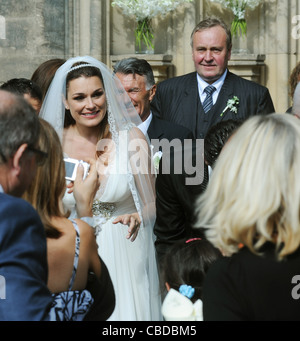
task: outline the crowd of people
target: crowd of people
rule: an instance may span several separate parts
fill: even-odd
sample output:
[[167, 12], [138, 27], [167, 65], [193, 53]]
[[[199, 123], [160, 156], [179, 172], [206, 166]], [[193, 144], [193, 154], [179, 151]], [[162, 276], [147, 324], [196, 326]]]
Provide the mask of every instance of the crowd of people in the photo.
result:
[[[231, 31], [219, 18], [208, 18], [197, 24], [191, 35], [192, 56], [195, 72], [165, 80], [156, 85], [151, 65], [145, 60], [134, 57], [121, 60], [112, 69], [91, 56], [47, 60], [33, 71], [31, 79], [13, 78], [0, 85], [0, 274], [5, 280], [5, 299], [0, 300], [0, 320], [53, 321], [151, 321], [284, 320], [300, 320], [298, 301], [292, 293], [295, 276], [300, 267], [300, 189], [297, 181], [298, 161], [300, 166], [300, 121], [297, 116], [298, 72], [296, 66], [291, 79], [293, 106], [284, 113], [276, 113], [268, 88], [231, 73], [228, 68], [232, 48]], [[66, 180], [65, 158], [72, 159], [76, 167], [76, 179]], [[88, 164], [88, 174], [84, 174], [83, 162]]]

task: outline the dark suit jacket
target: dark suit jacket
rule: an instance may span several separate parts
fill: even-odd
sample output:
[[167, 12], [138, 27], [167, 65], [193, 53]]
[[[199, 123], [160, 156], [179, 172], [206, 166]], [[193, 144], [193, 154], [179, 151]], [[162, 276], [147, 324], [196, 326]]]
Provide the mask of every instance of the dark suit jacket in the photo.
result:
[[[192, 232], [192, 227], [194, 220], [194, 202], [198, 194], [202, 193], [205, 187], [206, 181], [201, 182], [197, 185], [186, 185], [186, 178], [195, 176], [192, 174], [187, 174], [184, 170], [184, 164], [181, 165], [182, 172], [178, 174], [174, 171], [176, 161], [173, 150], [169, 151], [163, 150], [163, 155], [160, 164], [159, 172], [156, 179], [156, 221], [154, 227], [154, 233], [156, 237], [155, 245], [159, 263], [163, 262], [163, 256], [171, 245], [179, 239], [190, 236]], [[149, 136], [150, 140], [157, 139], [166, 139], [170, 141], [177, 138], [184, 144], [184, 139], [194, 139], [193, 135], [189, 129], [171, 122], [159, 119], [153, 116], [152, 120], [147, 131]], [[166, 169], [171, 171], [167, 173], [162, 168], [168, 163]], [[196, 150], [194, 147], [192, 157], [196, 156]], [[182, 157], [182, 163], [184, 163], [184, 157]], [[203, 155], [199, 152], [200, 156]]]
[[[157, 216], [154, 228], [154, 233], [156, 237], [155, 245], [158, 259], [160, 265], [162, 264], [164, 256], [170, 247], [177, 241], [183, 239], [188, 239], [196, 236], [205, 237], [201, 229], [194, 230], [193, 227], [196, 222], [195, 209], [196, 201], [199, 195], [204, 192], [208, 181], [208, 173], [207, 166], [196, 170], [201, 173], [199, 178], [201, 182], [193, 185], [187, 183], [187, 179], [195, 180], [195, 173], [189, 174], [184, 166], [184, 158], [182, 158], [182, 173], [177, 175], [174, 171], [174, 166], [178, 161], [174, 162], [175, 155], [172, 151], [170, 154], [170, 165], [171, 169], [170, 174], [164, 174], [162, 170], [166, 162], [166, 158], [162, 157], [160, 165], [160, 172], [156, 179], [156, 212]], [[202, 162], [203, 155], [200, 151], [196, 149], [194, 143], [189, 161], [196, 165], [195, 161], [196, 157]]]
[[147, 131], [150, 140], [155, 139], [166, 139], [169, 141], [176, 138], [181, 140], [194, 138], [193, 134], [191, 130], [183, 126], [158, 118], [153, 115], [149, 127]]
[[[210, 111], [205, 115], [199, 96], [196, 72], [173, 78], [164, 81], [158, 84], [156, 94], [151, 104], [153, 114], [164, 119], [181, 125], [191, 130], [197, 138], [204, 138], [209, 128], [213, 125], [222, 120], [235, 119], [243, 121], [250, 116], [261, 114], [267, 114], [275, 112], [272, 100], [269, 93], [268, 89], [254, 82], [242, 78], [228, 71], [227, 75], [219, 95], [217, 101]], [[233, 98], [236, 95], [239, 99], [238, 113], [233, 113], [228, 109], [221, 118], [222, 111], [226, 108], [228, 100]]]
[[52, 302], [52, 297], [47, 287], [47, 278], [48, 272], [46, 248], [46, 239], [43, 226], [37, 213], [30, 204], [21, 199], [10, 196], [6, 194], [0, 193], [0, 275], [5, 278], [5, 299], [0, 300], [0, 321], [35, 321], [48, 320], [47, 316]]

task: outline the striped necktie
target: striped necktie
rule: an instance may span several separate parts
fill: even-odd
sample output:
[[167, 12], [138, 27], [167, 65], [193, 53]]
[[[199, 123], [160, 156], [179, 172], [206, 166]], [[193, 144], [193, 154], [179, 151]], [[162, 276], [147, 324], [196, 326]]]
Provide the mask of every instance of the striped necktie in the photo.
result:
[[217, 89], [213, 86], [211, 84], [204, 89], [205, 94], [206, 92], [206, 97], [203, 103], [203, 108], [205, 113], [206, 113], [212, 108], [213, 104], [212, 96], [213, 92]]

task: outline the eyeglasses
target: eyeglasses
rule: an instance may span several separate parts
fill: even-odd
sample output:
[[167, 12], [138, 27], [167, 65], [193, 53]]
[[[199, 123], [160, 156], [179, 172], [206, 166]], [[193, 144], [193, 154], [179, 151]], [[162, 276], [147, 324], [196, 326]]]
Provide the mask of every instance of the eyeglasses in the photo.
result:
[[41, 166], [42, 165], [44, 164], [48, 156], [48, 154], [47, 153], [35, 148], [29, 146], [28, 145], [27, 150], [32, 152], [36, 154], [36, 161], [37, 165]]

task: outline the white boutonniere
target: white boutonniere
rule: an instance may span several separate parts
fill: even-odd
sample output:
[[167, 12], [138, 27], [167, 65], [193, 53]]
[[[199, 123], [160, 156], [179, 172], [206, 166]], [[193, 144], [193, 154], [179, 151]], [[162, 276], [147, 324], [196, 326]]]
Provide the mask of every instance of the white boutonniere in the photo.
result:
[[163, 153], [160, 151], [159, 151], [155, 153], [153, 157], [153, 164], [155, 169], [158, 170], [159, 168], [159, 163], [161, 159]]
[[230, 109], [230, 111], [235, 112], [233, 113], [237, 114], [237, 109], [238, 111], [237, 107], [239, 103], [239, 98], [236, 96], [232, 97], [234, 98], [228, 100], [227, 103], [227, 105], [223, 111], [220, 116], [222, 117], [227, 110]]
[[[157, 170], [159, 169], [159, 165], [161, 158], [163, 154], [161, 151], [159, 151], [155, 153], [152, 158], [153, 166], [155, 171], [155, 175], [157, 175]], [[151, 154], [153, 154], [154, 145], [150, 145], [151, 150]]]

